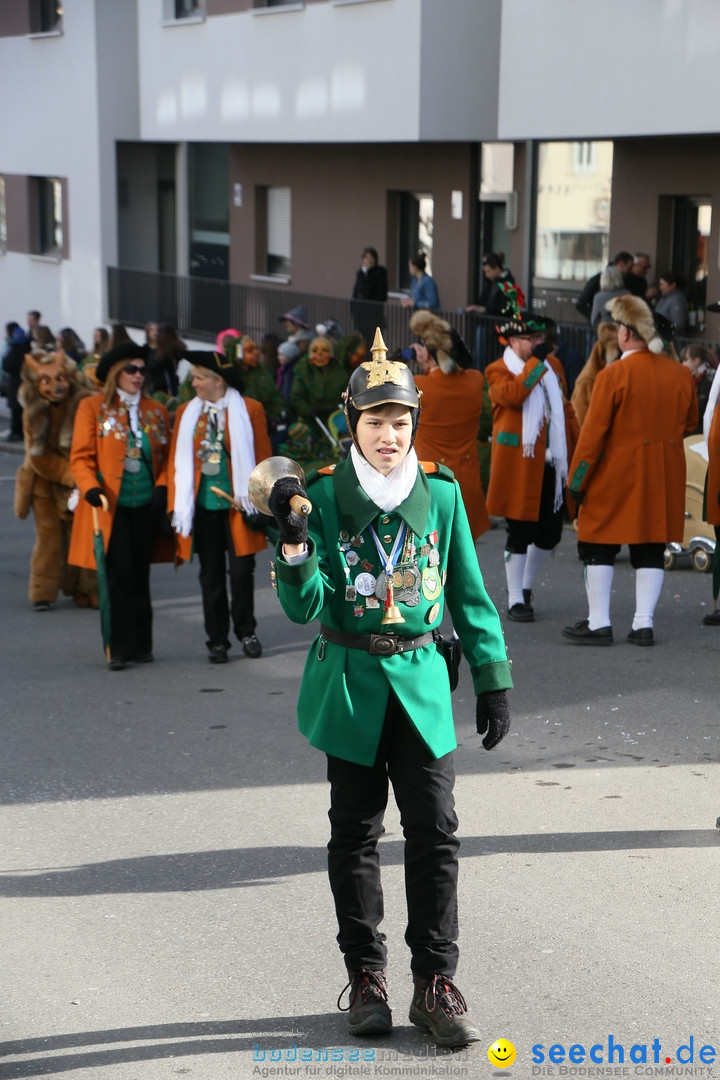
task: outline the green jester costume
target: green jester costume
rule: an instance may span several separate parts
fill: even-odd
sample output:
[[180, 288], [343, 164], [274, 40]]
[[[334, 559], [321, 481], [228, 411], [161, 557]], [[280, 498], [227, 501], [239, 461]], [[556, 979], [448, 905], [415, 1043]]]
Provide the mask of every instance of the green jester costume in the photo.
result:
[[447, 666], [434, 638], [447, 608], [469, 664], [477, 697], [477, 724], [487, 750], [498, 743], [510, 727], [506, 696], [512, 682], [499, 616], [485, 589], [458, 484], [444, 466], [418, 463], [412, 446], [421, 404], [412, 376], [406, 365], [390, 361], [378, 330], [371, 360], [353, 371], [346, 395], [346, 417], [353, 440], [350, 458], [311, 477], [308, 486], [313, 509], [308, 519], [299, 517], [290, 507], [291, 496], [304, 493], [293, 476], [276, 481], [268, 501], [281, 533], [272, 574], [284, 612], [297, 624], [321, 621], [306, 662], [298, 704], [299, 728], [312, 744], [327, 755], [331, 799], [328, 868], [339, 927], [338, 940], [348, 972], [350, 1034], [367, 1035], [390, 1031], [392, 1021], [387, 992], [385, 936], [377, 929], [384, 915], [378, 849], [390, 782], [399, 808], [405, 839], [405, 878], [408, 914], [406, 941], [410, 948], [414, 990], [409, 1016], [440, 1045], [459, 1046], [480, 1039], [453, 978], [457, 964], [457, 821], [453, 799], [455, 734]]

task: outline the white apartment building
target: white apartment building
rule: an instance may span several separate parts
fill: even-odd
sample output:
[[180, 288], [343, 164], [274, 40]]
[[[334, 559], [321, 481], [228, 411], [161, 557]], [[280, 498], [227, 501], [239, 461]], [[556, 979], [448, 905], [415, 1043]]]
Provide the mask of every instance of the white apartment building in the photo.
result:
[[[428, 253], [444, 310], [453, 311], [478, 297], [483, 251], [500, 250], [535, 304], [574, 319], [570, 299], [617, 248], [649, 251], [655, 269], [681, 272], [696, 307], [720, 296], [720, 149], [715, 110], [720, 80], [720, 5], [712, 0], [575, 0], [151, 0], [14, 0], [0, 8], [0, 70], [4, 107], [0, 113], [0, 284], [5, 322], [38, 307], [51, 327], [72, 326], [88, 341], [92, 327], [114, 316], [139, 326], [147, 318], [188, 323], [209, 335], [226, 314], [209, 285], [227, 282], [276, 297], [278, 311], [300, 294], [348, 297], [363, 246], [377, 247], [394, 292], [407, 286], [407, 258], [422, 245]], [[187, 282], [196, 286], [189, 307], [177, 303]]]

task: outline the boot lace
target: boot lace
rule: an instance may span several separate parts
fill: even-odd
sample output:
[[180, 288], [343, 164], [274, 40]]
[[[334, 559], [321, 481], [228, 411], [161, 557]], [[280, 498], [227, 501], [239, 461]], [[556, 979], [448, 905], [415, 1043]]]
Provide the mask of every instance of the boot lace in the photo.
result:
[[436, 974], [429, 979], [425, 990], [425, 1004], [428, 1012], [433, 1012], [438, 1004], [447, 1016], [461, 1015], [467, 1012], [467, 1004], [462, 994], [451, 978], [443, 975]]
[[[388, 1003], [387, 985], [384, 972], [365, 969], [361, 969], [356, 972], [350, 973], [350, 980], [340, 993], [337, 1003], [337, 1008], [341, 1011], [349, 1011], [354, 1005], [359, 993], [362, 1005], [368, 1005], [378, 1001]], [[344, 1007], [341, 1002], [344, 995], [350, 989], [348, 1005]]]

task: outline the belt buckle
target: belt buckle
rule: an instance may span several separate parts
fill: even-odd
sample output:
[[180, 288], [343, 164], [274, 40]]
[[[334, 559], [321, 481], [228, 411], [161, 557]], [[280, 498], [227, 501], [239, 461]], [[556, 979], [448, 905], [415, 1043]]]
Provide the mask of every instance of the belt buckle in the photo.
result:
[[398, 649], [399, 642], [398, 638], [390, 634], [370, 634], [370, 640], [369, 653], [373, 655], [386, 656], [390, 656], [402, 651]]

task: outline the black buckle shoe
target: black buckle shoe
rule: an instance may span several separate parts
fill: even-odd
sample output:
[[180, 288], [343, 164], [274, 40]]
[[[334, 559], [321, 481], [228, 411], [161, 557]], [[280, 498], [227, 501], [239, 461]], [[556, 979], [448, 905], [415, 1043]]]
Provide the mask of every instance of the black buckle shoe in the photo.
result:
[[627, 636], [627, 642], [640, 646], [654, 646], [654, 632], [652, 628], [645, 627], [635, 630], [631, 630]]
[[451, 978], [443, 975], [436, 974], [429, 979], [414, 977], [414, 993], [409, 1012], [409, 1018], [412, 1023], [430, 1032], [431, 1037], [438, 1046], [453, 1047], [460, 1047], [480, 1040], [480, 1033], [475, 1023], [469, 1016], [465, 999]]
[[612, 626], [601, 627], [591, 631], [587, 619], [578, 622], [572, 626], [565, 626], [562, 631], [562, 636], [574, 643], [582, 645], [590, 645], [607, 646], [613, 644]]
[[228, 649], [222, 644], [208, 646], [209, 652], [209, 662], [213, 664], [222, 664], [227, 663], [228, 657]]
[[516, 603], [509, 608], [507, 612], [508, 618], [513, 621], [526, 622], [530, 622], [534, 621], [534, 609], [530, 605], [523, 603]]
[[259, 658], [262, 654], [262, 645], [254, 634], [242, 638], [242, 644], [245, 655], [251, 658]]
[[[349, 1032], [353, 1035], [373, 1035], [389, 1033], [392, 1028], [392, 1014], [388, 1004], [387, 984], [384, 970], [370, 970], [362, 968], [349, 974], [350, 980], [339, 995], [337, 1005], [338, 1009], [348, 1012]], [[348, 1007], [343, 1007], [340, 1002], [348, 989], [350, 990]]]
[[127, 660], [121, 657], [111, 657], [108, 662], [108, 669], [111, 671], [119, 671], [127, 669]]
[[712, 626], [720, 626], [720, 609], [717, 609], [703, 617], [702, 621], [703, 625]]

